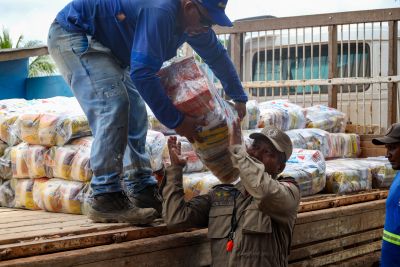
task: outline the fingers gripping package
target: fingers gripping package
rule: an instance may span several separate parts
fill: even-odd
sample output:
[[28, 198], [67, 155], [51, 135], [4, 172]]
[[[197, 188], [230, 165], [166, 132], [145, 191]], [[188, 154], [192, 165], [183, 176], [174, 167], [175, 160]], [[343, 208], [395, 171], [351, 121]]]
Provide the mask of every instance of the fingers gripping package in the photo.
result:
[[212, 82], [209, 81], [195, 61], [193, 57], [179, 60], [164, 68], [159, 73], [160, 79], [169, 97], [178, 110], [187, 115], [199, 118], [203, 118], [207, 122], [207, 126], [199, 127], [198, 136], [202, 139], [201, 143], [197, 141], [193, 144], [194, 149], [199, 157], [210, 171], [221, 181], [225, 183], [229, 183], [234, 181], [238, 178], [239, 172], [233, 165], [230, 156], [229, 147], [229, 134], [232, 123], [236, 120], [237, 116], [232, 107], [219, 96]]

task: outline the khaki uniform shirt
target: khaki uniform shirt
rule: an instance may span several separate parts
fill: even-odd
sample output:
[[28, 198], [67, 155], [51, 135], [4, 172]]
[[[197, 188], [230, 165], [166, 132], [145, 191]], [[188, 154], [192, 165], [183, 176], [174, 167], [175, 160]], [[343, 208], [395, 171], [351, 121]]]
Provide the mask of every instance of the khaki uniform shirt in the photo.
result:
[[[182, 167], [171, 167], [167, 169], [167, 178], [163, 191], [164, 202], [163, 209], [163, 217], [168, 226], [181, 227], [208, 227], [208, 233], [211, 243], [212, 266], [274, 266], [287, 266], [289, 250], [299, 202], [300, 194], [296, 183], [293, 178], [284, 178], [274, 179], [268, 174], [264, 172], [264, 165], [256, 159], [250, 157], [242, 146], [237, 145], [230, 149], [233, 153], [232, 159], [235, 165], [240, 171], [241, 181], [235, 185], [219, 185], [213, 188], [208, 194], [195, 197], [188, 202], [184, 202], [184, 195], [182, 183]], [[238, 221], [233, 237], [234, 246], [232, 252], [227, 252], [226, 247], [229, 233], [232, 231], [233, 217]]]

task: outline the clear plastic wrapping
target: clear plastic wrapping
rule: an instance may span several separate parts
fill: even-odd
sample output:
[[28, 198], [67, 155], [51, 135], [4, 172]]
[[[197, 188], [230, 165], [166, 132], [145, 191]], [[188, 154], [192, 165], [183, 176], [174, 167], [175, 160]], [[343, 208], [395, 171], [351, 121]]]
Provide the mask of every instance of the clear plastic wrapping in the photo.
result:
[[372, 175], [371, 170], [368, 164], [362, 161], [355, 159], [337, 159], [335, 160], [331, 160], [326, 162], [326, 173], [327, 181], [326, 188], [328, 193], [343, 194], [350, 193], [364, 190], [368, 190], [372, 188]]
[[314, 128], [308, 128], [306, 129], [300, 129], [290, 130], [286, 132], [290, 138], [293, 144], [293, 148], [300, 148], [304, 149], [317, 150], [321, 151], [325, 158], [357, 157], [361, 152], [359, 136], [355, 134], [335, 133], [330, 133], [326, 131], [320, 129]]
[[372, 177], [372, 188], [389, 188], [393, 181], [396, 175], [397, 171], [393, 169], [388, 159], [382, 156], [383, 157], [371, 157], [364, 159], [360, 159], [360, 161], [363, 161], [370, 166]]
[[76, 181], [68, 181], [61, 179], [55, 179], [57, 178], [50, 179], [45, 178], [41, 179], [36, 179], [33, 188], [33, 199], [37, 206], [44, 210], [52, 212], [56, 212], [76, 214], [82, 214], [81, 206], [83, 202], [84, 190], [86, 186], [85, 183], [80, 182]]
[[15, 188], [15, 208], [19, 208], [33, 210], [37, 210], [41, 208], [35, 203], [35, 202], [33, 198], [33, 189], [35, 180], [33, 179], [12, 179], [11, 182], [13, 188]]
[[199, 173], [185, 174], [183, 177], [183, 186], [185, 195], [184, 197], [186, 201], [188, 201], [193, 198], [199, 195], [207, 194], [212, 187], [218, 184], [220, 184], [220, 182], [217, 177], [216, 177], [210, 172], [201, 172], [203, 173]]
[[248, 130], [257, 128], [260, 118], [260, 110], [258, 106], [258, 102], [255, 100], [251, 100], [246, 103], [246, 115], [243, 119], [241, 125], [243, 130]]
[[150, 130], [149, 129], [147, 133], [146, 146], [146, 152], [149, 154], [151, 166], [153, 171], [157, 171], [163, 168], [163, 151], [166, 146], [167, 141], [165, 136], [160, 132]]
[[52, 177], [65, 179], [68, 180], [74, 180], [83, 182], [87, 182], [91, 180], [92, 176], [92, 171], [90, 167], [90, 156], [91, 146], [93, 141], [93, 137], [84, 137], [77, 139], [73, 140], [69, 145], [61, 146], [56, 146], [52, 147], [46, 152], [45, 157], [46, 171], [47, 177], [53, 178]]
[[329, 132], [335, 133], [344, 132], [345, 130], [347, 120], [345, 114], [333, 108], [328, 107], [323, 105], [316, 105], [314, 106], [305, 108], [307, 124], [307, 128], [317, 128], [325, 130]]
[[329, 134], [330, 142], [330, 150], [329, 157], [332, 158], [342, 157], [349, 158], [355, 158], [359, 156], [361, 152], [360, 142], [360, 138], [357, 134], [337, 133], [331, 133]]
[[309, 129], [298, 129], [287, 131], [286, 133], [290, 138], [292, 142], [294, 148], [306, 149], [311, 150], [318, 150], [322, 152], [324, 158], [328, 158], [330, 154], [330, 144], [329, 133], [323, 130], [311, 128]]
[[45, 159], [45, 155], [47, 148], [43, 146], [37, 145], [30, 145], [26, 143], [22, 143], [18, 145], [13, 147], [12, 146], [10, 154], [11, 156], [12, 178], [38, 178], [46, 176]]
[[260, 120], [258, 126], [259, 128], [263, 128], [266, 126], [273, 125], [281, 130], [286, 131], [292, 129], [300, 129], [305, 128], [306, 121], [303, 108], [295, 104], [291, 103], [287, 100], [274, 100], [270, 101], [259, 103], [260, 115]]
[[12, 187], [11, 184], [11, 180], [0, 180], [0, 206], [5, 207], [13, 208], [15, 205], [15, 191]]
[[219, 96], [214, 86], [203, 73], [192, 57], [179, 60], [164, 68], [159, 73], [161, 81], [166, 91], [172, 102], [181, 112], [194, 117], [203, 117], [208, 124], [203, 127], [199, 127], [199, 131], [198, 135], [203, 139], [203, 143], [195, 142], [193, 146], [197, 154], [210, 171], [222, 181], [226, 183], [235, 181], [238, 177], [239, 171], [234, 168], [230, 157], [229, 146], [229, 129], [233, 122], [237, 117], [232, 107]]
[[281, 175], [293, 177], [298, 182], [300, 189], [301, 196], [307, 196], [315, 194], [321, 191], [325, 188], [326, 182], [326, 170], [325, 161], [323, 156], [320, 151], [312, 150], [294, 149], [291, 156], [287, 162], [284, 170]]

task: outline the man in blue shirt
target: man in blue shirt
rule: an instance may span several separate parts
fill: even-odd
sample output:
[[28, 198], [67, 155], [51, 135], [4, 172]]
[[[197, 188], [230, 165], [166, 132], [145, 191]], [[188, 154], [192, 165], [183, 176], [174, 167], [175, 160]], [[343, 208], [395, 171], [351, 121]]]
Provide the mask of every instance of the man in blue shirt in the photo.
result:
[[[396, 267], [400, 266], [400, 172], [398, 172], [390, 188], [387, 200], [386, 201], [386, 214], [385, 221], [381, 254], [381, 267]], [[390, 162], [394, 170], [400, 170], [400, 123], [394, 123], [388, 130], [384, 137], [378, 138], [372, 140], [373, 144], [378, 145], [385, 145], [387, 152], [386, 156]]]
[[[59, 12], [49, 30], [48, 41], [49, 51], [64, 78], [70, 86], [88, 118], [94, 138], [91, 156], [91, 165], [94, 175], [91, 183], [93, 198], [89, 206], [88, 217], [95, 221], [107, 222], [112, 221], [139, 223], [146, 223], [153, 220], [157, 214], [153, 208], [161, 211], [161, 201], [158, 196], [156, 181], [152, 174], [148, 156], [145, 152], [145, 144], [147, 129], [147, 117], [144, 100], [163, 124], [192, 141], [196, 137], [196, 127], [202, 123], [200, 119], [191, 117], [183, 114], [175, 108], [162, 87], [157, 73], [165, 61], [174, 57], [178, 48], [186, 41], [201, 56], [221, 82], [227, 95], [233, 99], [240, 118], [244, 117], [247, 98], [234, 67], [225, 50], [211, 28], [211, 25], [232, 26], [231, 22], [224, 12], [227, 0], [74, 0]], [[123, 188], [130, 201], [124, 196]]]

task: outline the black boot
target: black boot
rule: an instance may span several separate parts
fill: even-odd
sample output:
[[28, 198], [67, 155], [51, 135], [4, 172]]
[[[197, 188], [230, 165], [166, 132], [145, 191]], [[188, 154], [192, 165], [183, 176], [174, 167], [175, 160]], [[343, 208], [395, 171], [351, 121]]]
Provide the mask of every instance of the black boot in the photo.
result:
[[158, 191], [159, 189], [157, 185], [153, 185], [155, 186], [149, 186], [144, 189], [143, 190], [136, 193], [135, 191], [135, 193], [131, 190], [127, 190], [126, 194], [135, 207], [144, 208], [152, 208], [156, 209], [159, 214], [160, 217], [162, 213], [162, 198]]
[[89, 202], [87, 216], [95, 222], [121, 222], [136, 224], [147, 224], [152, 222], [158, 215], [156, 210], [152, 208], [140, 208], [132, 204], [123, 192], [116, 192], [114, 193], [105, 193], [93, 196], [93, 197]]

